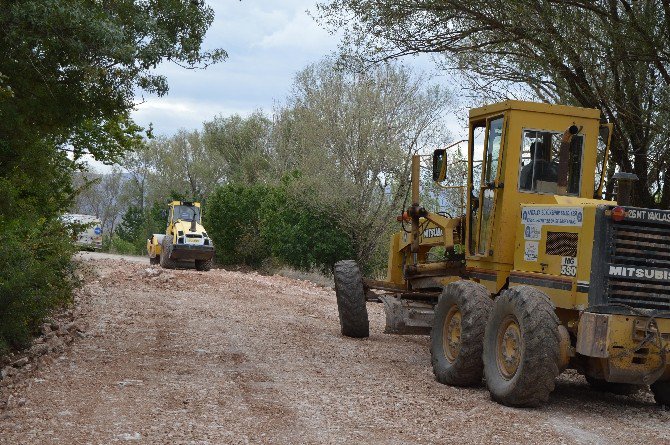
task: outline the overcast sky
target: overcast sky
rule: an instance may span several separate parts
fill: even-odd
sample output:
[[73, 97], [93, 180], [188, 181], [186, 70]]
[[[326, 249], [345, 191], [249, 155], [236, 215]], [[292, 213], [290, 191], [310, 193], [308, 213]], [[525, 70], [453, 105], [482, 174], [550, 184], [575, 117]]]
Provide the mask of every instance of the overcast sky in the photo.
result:
[[[160, 97], [146, 95], [137, 97], [138, 106], [133, 116], [137, 123], [146, 127], [151, 123], [156, 135], [172, 135], [180, 129], [201, 129], [202, 123], [220, 114], [226, 116], [236, 113], [246, 116], [259, 109], [271, 114], [274, 105], [283, 102], [290, 91], [295, 74], [308, 65], [337, 52], [340, 36], [331, 35], [319, 26], [307, 11], [315, 12], [316, 0], [207, 0], [215, 12], [215, 19], [206, 36], [203, 49], [223, 48], [228, 52], [229, 58], [204, 70], [187, 70], [169, 62], [162, 63], [155, 72], [167, 75], [170, 91], [166, 96]], [[401, 61], [419, 72], [439, 74], [428, 56], [416, 58], [406, 58]], [[450, 114], [446, 124], [456, 141], [467, 136], [467, 131], [461, 128], [463, 121]], [[110, 171], [110, 167], [89, 159], [89, 166], [100, 172]], [[443, 77], [434, 77], [434, 82], [448, 87], [448, 81]]]
[[[207, 0], [215, 11], [215, 21], [207, 33], [204, 48], [224, 48], [230, 57], [225, 61], [202, 70], [186, 70], [166, 61], [157, 71], [167, 76], [170, 87], [169, 95], [160, 98], [150, 96], [138, 97], [138, 102], [144, 99], [133, 115], [138, 124], [145, 126], [152, 122], [156, 134], [170, 135], [180, 128], [196, 129], [201, 127], [202, 122], [219, 114], [228, 115], [235, 113], [246, 115], [261, 108], [270, 114], [274, 105], [282, 102], [289, 92], [296, 73], [306, 66], [336, 52], [340, 36], [333, 36], [318, 26], [307, 11], [315, 11], [316, 0], [284, 0], [278, 1], [256, 0]], [[430, 70], [433, 64], [426, 58], [411, 58], [403, 61], [421, 71]]]
[[159, 98], [146, 95], [133, 116], [140, 125], [147, 125], [152, 121], [156, 134], [171, 134], [180, 128], [199, 128], [203, 122], [219, 114], [227, 115], [235, 113], [246, 115], [260, 108], [270, 112], [276, 101], [282, 101], [290, 89], [293, 77], [297, 71], [337, 50], [338, 38], [327, 33], [307, 13], [307, 9], [314, 10], [315, 0], [286, 0], [278, 1], [256, 0], [208, 0], [208, 4], [215, 9], [215, 19], [206, 36], [204, 49], [224, 48], [230, 57], [225, 61], [202, 70], [186, 70], [168, 62], [161, 65], [157, 71], [167, 76], [170, 87], [169, 95]]

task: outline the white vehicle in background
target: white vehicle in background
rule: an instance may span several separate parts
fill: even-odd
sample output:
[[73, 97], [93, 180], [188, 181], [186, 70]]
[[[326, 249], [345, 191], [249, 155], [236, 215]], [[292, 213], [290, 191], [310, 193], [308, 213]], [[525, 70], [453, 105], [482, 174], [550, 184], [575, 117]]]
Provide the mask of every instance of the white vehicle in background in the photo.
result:
[[78, 233], [76, 242], [80, 247], [88, 249], [100, 250], [102, 247], [102, 228], [101, 221], [96, 217], [92, 215], [76, 214], [64, 214], [61, 218], [62, 222], [73, 224], [79, 224], [85, 227], [82, 231]]

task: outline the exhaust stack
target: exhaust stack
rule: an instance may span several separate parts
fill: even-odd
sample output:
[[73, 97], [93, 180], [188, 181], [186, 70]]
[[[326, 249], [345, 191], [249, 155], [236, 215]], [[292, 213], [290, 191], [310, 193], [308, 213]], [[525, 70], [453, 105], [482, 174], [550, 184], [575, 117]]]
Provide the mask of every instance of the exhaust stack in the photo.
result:
[[639, 180], [638, 176], [633, 173], [618, 172], [614, 174], [613, 178], [617, 183], [617, 187], [616, 200], [619, 206], [630, 206], [632, 201], [632, 186], [633, 182]]

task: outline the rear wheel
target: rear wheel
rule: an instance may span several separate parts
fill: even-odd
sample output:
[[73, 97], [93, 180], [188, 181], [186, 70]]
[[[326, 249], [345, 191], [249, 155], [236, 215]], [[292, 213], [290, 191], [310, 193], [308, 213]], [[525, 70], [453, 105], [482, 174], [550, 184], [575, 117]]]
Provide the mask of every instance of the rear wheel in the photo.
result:
[[436, 306], [431, 336], [431, 358], [434, 374], [437, 381], [444, 384], [459, 386], [471, 386], [481, 383], [483, 371], [482, 352], [485, 327], [493, 305], [489, 291], [483, 286], [477, 283], [466, 280], [448, 284], [444, 289]]
[[160, 259], [159, 260], [161, 267], [168, 269], [174, 269], [176, 265], [175, 261], [169, 258], [172, 248], [172, 238], [170, 235], [166, 235], [163, 239], [161, 247]]
[[651, 390], [654, 396], [654, 398], [657, 404], [665, 406], [670, 406], [670, 381], [664, 381], [660, 382], [656, 382], [650, 385]]
[[342, 335], [355, 338], [363, 338], [369, 336], [369, 322], [362, 276], [358, 266], [354, 260], [344, 260], [337, 262], [334, 266], [334, 279], [337, 302]]
[[624, 383], [609, 382], [603, 379], [593, 377], [589, 376], [585, 376], [585, 377], [591, 388], [597, 391], [603, 392], [607, 392], [619, 395], [631, 395], [637, 392], [641, 389], [641, 385], [637, 385]]
[[209, 271], [212, 267], [212, 258], [205, 260], [195, 260], [195, 266], [196, 270], [201, 271]]
[[518, 286], [504, 291], [496, 300], [486, 329], [484, 341], [484, 375], [492, 398], [498, 402], [510, 406], [537, 406], [547, 401], [554, 388], [555, 380], [559, 373], [560, 341], [559, 320], [549, 299], [544, 293], [530, 286]]

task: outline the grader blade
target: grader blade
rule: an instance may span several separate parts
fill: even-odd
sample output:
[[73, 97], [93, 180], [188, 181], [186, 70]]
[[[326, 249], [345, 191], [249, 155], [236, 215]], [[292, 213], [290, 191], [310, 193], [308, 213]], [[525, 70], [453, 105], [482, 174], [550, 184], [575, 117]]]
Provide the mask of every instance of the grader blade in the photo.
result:
[[378, 297], [384, 304], [386, 315], [386, 322], [385, 333], [405, 335], [429, 335], [433, 324], [433, 308], [434, 304], [427, 302], [407, 300], [403, 299], [396, 295], [385, 295]]

